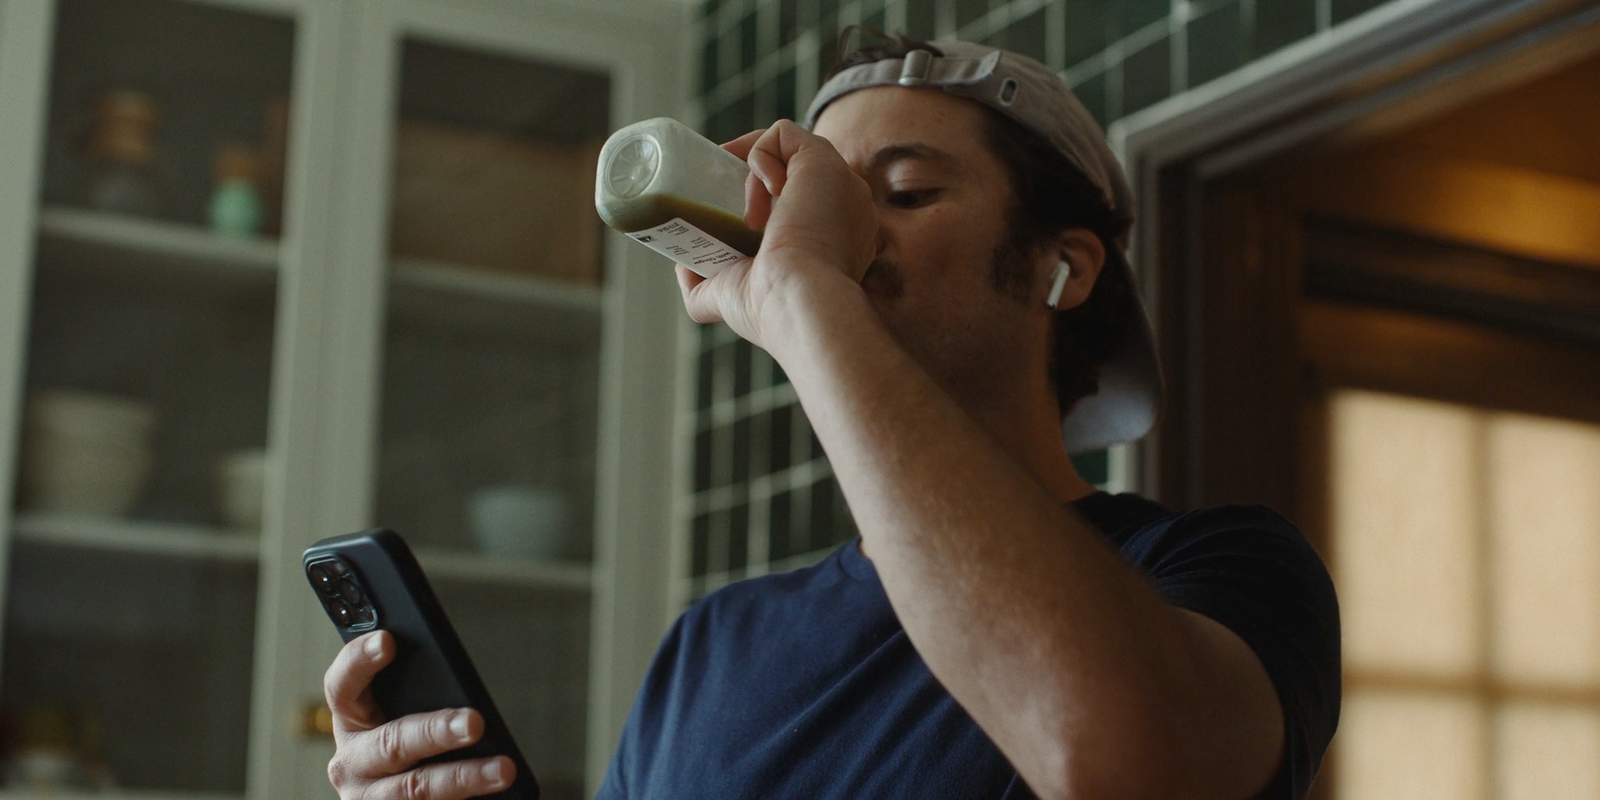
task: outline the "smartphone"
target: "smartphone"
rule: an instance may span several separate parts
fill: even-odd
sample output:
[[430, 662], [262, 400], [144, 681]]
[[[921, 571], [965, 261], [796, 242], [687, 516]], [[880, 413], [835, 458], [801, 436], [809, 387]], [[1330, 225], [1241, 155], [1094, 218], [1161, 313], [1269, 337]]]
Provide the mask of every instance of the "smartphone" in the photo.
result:
[[388, 719], [447, 708], [468, 707], [476, 709], [484, 718], [484, 736], [474, 745], [425, 760], [429, 763], [502, 755], [509, 757], [516, 767], [516, 780], [508, 790], [491, 797], [530, 800], [539, 797], [539, 786], [411, 551], [399, 534], [386, 529], [374, 529], [318, 541], [303, 553], [303, 568], [320, 602], [345, 642], [377, 629], [390, 631], [398, 649], [393, 661], [376, 675], [370, 689], [376, 704]]

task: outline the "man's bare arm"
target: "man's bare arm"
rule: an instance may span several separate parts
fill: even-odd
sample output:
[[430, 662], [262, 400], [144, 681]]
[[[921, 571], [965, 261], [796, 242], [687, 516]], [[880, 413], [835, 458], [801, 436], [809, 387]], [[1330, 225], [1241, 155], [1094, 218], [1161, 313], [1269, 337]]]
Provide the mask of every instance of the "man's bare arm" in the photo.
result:
[[912, 360], [884, 328], [857, 285], [839, 279], [793, 285], [769, 320], [771, 351], [788, 375], [824, 447], [896, 613], [931, 670], [1042, 796], [1246, 797], [1270, 778], [1282, 745], [1282, 716], [1269, 678], [1245, 643], [1218, 623], [1164, 604], [1151, 585], [1015, 461]]

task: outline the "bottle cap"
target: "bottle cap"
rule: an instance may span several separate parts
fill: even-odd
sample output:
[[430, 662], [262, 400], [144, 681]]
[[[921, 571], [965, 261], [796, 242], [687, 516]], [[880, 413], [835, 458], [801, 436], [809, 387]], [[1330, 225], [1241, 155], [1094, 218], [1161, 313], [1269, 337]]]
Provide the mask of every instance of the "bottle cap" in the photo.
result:
[[624, 199], [637, 196], [646, 190], [654, 179], [660, 167], [660, 146], [649, 134], [639, 134], [619, 144], [611, 153], [606, 169], [607, 183], [611, 191], [616, 197]]

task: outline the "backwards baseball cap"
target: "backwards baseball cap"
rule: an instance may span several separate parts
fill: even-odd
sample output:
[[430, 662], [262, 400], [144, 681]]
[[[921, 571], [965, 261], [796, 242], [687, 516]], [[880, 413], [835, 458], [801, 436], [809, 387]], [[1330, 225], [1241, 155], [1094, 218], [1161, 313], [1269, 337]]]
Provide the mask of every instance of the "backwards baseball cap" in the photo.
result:
[[[804, 124], [809, 131], [831, 101], [856, 90], [884, 86], [926, 87], [974, 100], [1007, 116], [1049, 144], [1101, 190], [1111, 210], [1133, 217], [1132, 193], [1122, 169], [1108, 145], [1099, 125], [1058, 76], [1036, 60], [1011, 52], [972, 43], [943, 41], [933, 44], [943, 55], [917, 48], [900, 57], [847, 67], [821, 86], [805, 115]], [[1126, 232], [1108, 247], [1105, 270], [1121, 270], [1131, 289], [1123, 312], [1128, 318], [1127, 335], [1099, 369], [1097, 393], [1078, 400], [1062, 418], [1063, 442], [1070, 453], [1092, 450], [1141, 438], [1154, 426], [1162, 407], [1163, 383], [1149, 320], [1139, 299], [1133, 275], [1124, 251], [1128, 244]]]

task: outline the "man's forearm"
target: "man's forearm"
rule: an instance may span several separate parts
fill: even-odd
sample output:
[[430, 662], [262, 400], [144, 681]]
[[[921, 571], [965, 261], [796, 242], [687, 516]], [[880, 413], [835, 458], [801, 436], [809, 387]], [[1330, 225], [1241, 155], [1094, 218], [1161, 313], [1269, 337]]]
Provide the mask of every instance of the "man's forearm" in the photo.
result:
[[843, 281], [806, 283], [785, 294], [766, 339], [793, 384], [836, 473], [896, 614], [933, 673], [991, 737], [1036, 791], [1064, 797], [1074, 788], [1114, 785], [1120, 793], [1158, 787], [1165, 778], [1190, 783], [1188, 756], [1207, 756], [1184, 738], [1212, 710], [1206, 647], [1196, 641], [1184, 615], [1163, 603], [1152, 586], [997, 443], [894, 340], [857, 286]]

